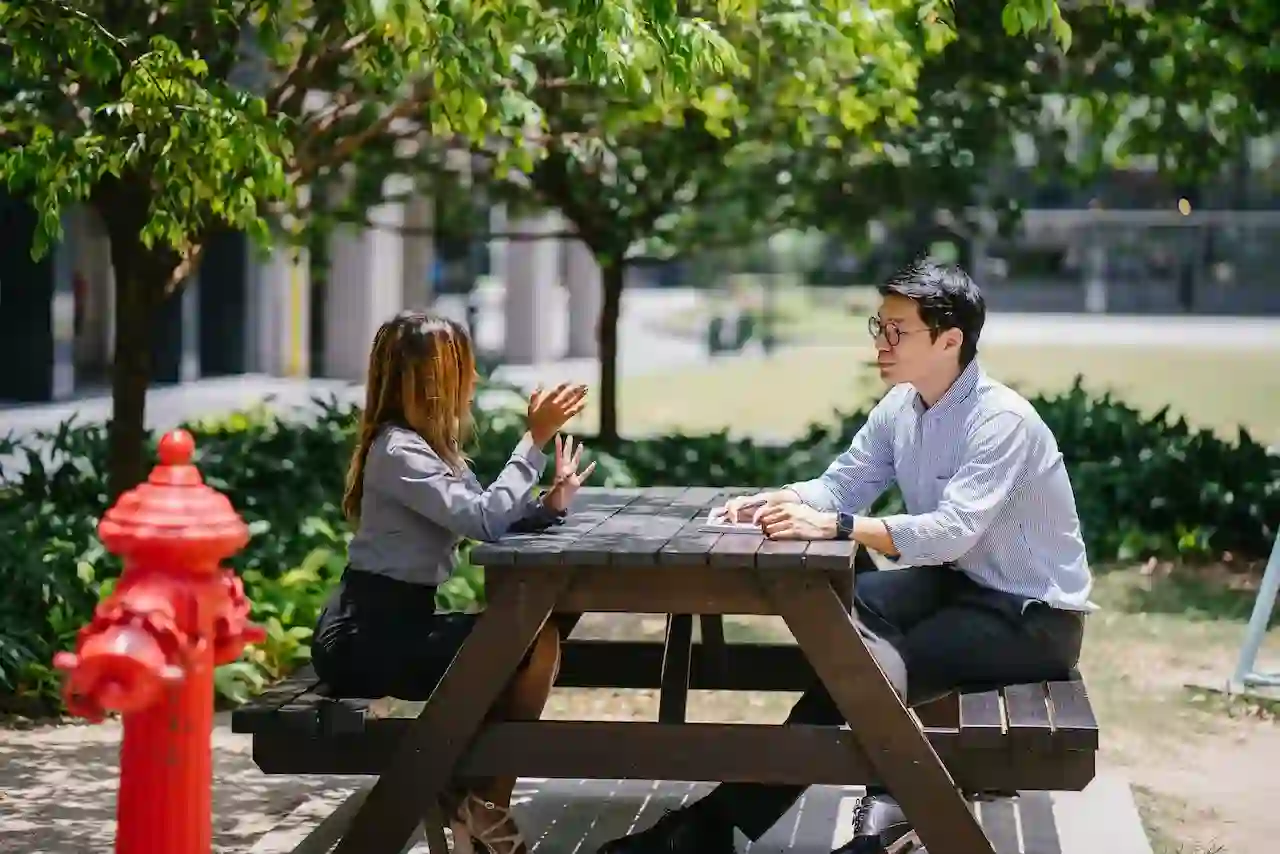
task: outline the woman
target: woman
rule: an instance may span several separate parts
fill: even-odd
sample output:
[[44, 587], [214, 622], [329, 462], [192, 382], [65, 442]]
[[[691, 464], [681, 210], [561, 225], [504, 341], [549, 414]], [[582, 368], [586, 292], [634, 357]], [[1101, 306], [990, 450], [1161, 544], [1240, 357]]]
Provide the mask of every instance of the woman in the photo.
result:
[[[528, 430], [493, 483], [485, 489], [471, 471], [461, 448], [469, 428], [476, 376], [472, 347], [466, 331], [452, 320], [404, 312], [378, 329], [370, 355], [366, 399], [357, 446], [349, 469], [342, 509], [356, 527], [344, 575], [318, 620], [311, 651], [317, 675], [339, 696], [428, 700], [475, 623], [476, 614], [435, 614], [435, 591], [454, 571], [457, 545], [462, 538], [491, 541], [512, 530], [537, 530], [557, 523], [594, 464], [579, 472], [581, 446], [559, 441], [558, 430], [585, 406], [586, 387], [562, 385], [550, 392], [536, 391], [529, 401]], [[452, 795], [448, 805], [457, 853], [524, 854], [528, 851], [509, 812], [514, 778], [469, 782], [466, 791]], [[538, 719], [545, 704], [559, 667], [559, 636], [550, 623], [541, 631], [491, 716], [506, 719]], [[547, 461], [543, 449], [555, 436], [556, 472], [554, 483], [539, 501], [533, 495]]]

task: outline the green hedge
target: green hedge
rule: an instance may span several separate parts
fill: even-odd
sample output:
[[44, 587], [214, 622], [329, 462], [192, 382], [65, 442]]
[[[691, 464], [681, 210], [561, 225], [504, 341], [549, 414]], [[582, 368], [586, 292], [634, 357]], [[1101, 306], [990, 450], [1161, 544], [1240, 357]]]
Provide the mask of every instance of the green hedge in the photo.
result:
[[[1092, 559], [1097, 563], [1155, 555], [1200, 558], [1230, 551], [1242, 556], [1265, 556], [1280, 523], [1280, 460], [1244, 433], [1231, 443], [1160, 414], [1150, 418], [1108, 396], [1091, 398], [1079, 385], [1062, 394], [1032, 401], [1058, 436], [1069, 466]], [[188, 425], [197, 439], [197, 463], [209, 484], [225, 493], [252, 528], [251, 544], [230, 562], [245, 577], [256, 620], [268, 626], [269, 641], [219, 672], [219, 692], [236, 699], [305, 660], [311, 625], [329, 587], [342, 568], [348, 534], [338, 506], [358, 409], [331, 401], [310, 421], [280, 420], [260, 410]], [[0, 459], [13, 454], [25, 460], [20, 473], [11, 466], [0, 473], [0, 619], [0, 706], [45, 708], [56, 699], [58, 678], [48, 665], [55, 650], [67, 648], [120, 568], [115, 558], [105, 554], [96, 537], [96, 520], [106, 505], [105, 430], [101, 425], [66, 423], [53, 433], [0, 442]], [[763, 445], [718, 434], [628, 440], [612, 455], [598, 453], [597, 485], [772, 485], [815, 475], [843, 448], [866, 416], [860, 411], [813, 429], [789, 445]], [[478, 417], [474, 465], [483, 479], [499, 471], [523, 427], [519, 412], [498, 408]], [[443, 608], [473, 608], [484, 596], [480, 570], [468, 565], [440, 593]], [[900, 503], [893, 492], [876, 509], [887, 511]]]

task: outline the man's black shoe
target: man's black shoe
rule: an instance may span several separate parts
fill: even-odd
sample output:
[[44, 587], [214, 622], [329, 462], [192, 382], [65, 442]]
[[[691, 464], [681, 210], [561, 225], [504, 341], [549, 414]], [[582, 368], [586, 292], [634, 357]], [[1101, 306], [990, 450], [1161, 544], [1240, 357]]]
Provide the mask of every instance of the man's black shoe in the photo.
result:
[[597, 849], [597, 854], [735, 854], [733, 825], [717, 821], [694, 808], [685, 808], [669, 812], [663, 816], [650, 828], [606, 842]]
[[880, 794], [863, 797], [855, 811], [853, 822], [853, 838], [849, 842], [831, 854], [928, 854], [919, 842], [911, 826], [897, 802], [887, 795]]

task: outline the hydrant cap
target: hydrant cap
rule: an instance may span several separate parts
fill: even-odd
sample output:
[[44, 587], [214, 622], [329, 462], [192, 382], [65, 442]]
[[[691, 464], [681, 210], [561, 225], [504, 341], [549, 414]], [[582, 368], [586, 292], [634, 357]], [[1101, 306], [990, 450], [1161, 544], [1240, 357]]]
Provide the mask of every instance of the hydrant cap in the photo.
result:
[[224, 495], [204, 484], [200, 472], [190, 463], [195, 448], [192, 436], [186, 430], [175, 430], [161, 438], [158, 448], [159, 463], [145, 482], [123, 494], [100, 521], [99, 534], [105, 546], [113, 553], [124, 556], [142, 551], [178, 552], [182, 558], [195, 564], [215, 563], [237, 552], [248, 541], [249, 529]]

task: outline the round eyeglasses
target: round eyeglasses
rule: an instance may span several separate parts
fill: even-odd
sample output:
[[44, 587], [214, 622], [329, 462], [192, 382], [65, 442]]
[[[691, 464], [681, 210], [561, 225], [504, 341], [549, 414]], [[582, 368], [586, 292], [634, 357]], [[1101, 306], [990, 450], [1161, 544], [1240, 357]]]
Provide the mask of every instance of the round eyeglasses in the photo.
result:
[[892, 348], [898, 346], [903, 336], [918, 332], [930, 331], [930, 327], [923, 327], [919, 329], [907, 330], [902, 330], [896, 321], [882, 322], [879, 317], [873, 315], [868, 318], [867, 327], [869, 335], [874, 339], [878, 339], [882, 334], [887, 345]]

